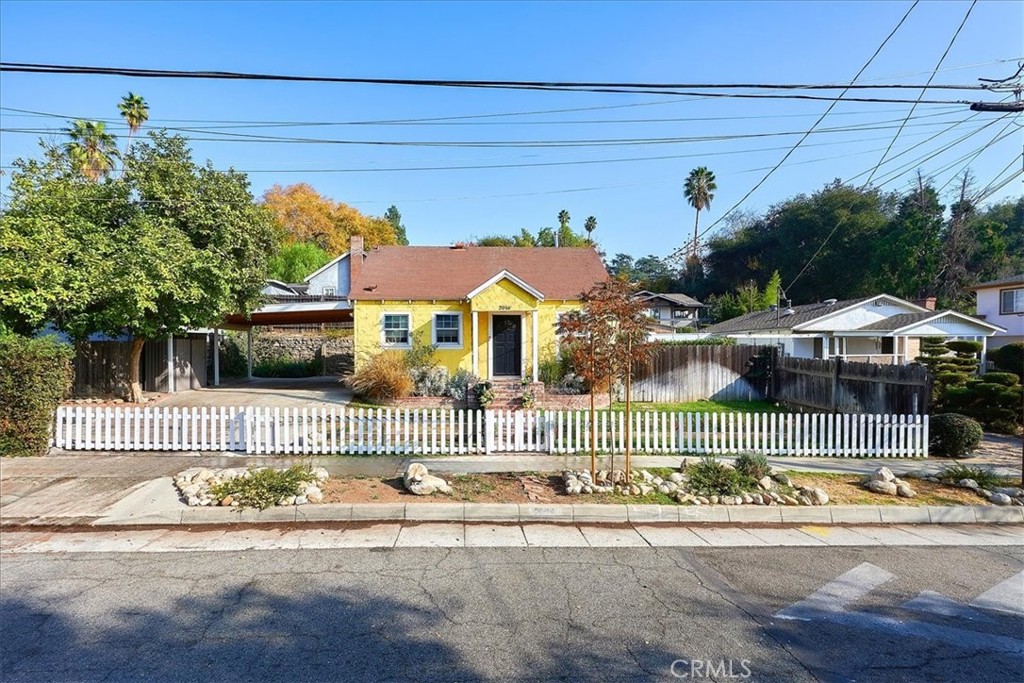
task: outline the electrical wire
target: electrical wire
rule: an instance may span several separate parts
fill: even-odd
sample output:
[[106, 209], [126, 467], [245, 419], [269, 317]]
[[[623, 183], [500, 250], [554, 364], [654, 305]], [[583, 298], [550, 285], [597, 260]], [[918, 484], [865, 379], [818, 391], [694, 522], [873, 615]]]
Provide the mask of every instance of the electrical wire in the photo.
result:
[[[928, 79], [926, 84], [922, 89], [918, 97], [919, 101], [923, 97], [935, 76], [955, 42], [977, 3], [978, 0], [972, 0], [971, 4], [968, 8], [960, 24], [953, 35]], [[865, 186], [870, 184], [878, 167], [884, 162], [890, 150], [888, 148], [880, 158], [878, 166], [869, 174], [865, 182]], [[905, 121], [909, 121], [917, 106], [916, 101], [911, 107]], [[902, 132], [904, 126], [901, 126], [894, 137], [892, 143], [894, 144]]]
[[[771, 169], [737, 202], [702, 232], [695, 236], [693, 247], [695, 253], [698, 249], [699, 239], [720, 223], [753, 194], [782, 166], [832, 110], [850, 88], [846, 88], [839, 96], [780, 160], [775, 166]], [[920, 0], [914, 0], [896, 25], [882, 41], [873, 53], [858, 71], [850, 82], [851, 88], [897, 32], [918, 5]], [[675, 258], [684, 248], [680, 248], [674, 251], [669, 258]]]

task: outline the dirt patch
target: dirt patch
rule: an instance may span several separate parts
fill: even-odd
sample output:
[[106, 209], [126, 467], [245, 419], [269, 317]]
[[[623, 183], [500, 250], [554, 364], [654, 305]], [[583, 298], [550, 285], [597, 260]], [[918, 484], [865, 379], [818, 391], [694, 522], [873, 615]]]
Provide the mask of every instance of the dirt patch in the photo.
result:
[[843, 505], [900, 505], [911, 506], [934, 505], [989, 505], [988, 501], [970, 490], [916, 479], [905, 480], [918, 495], [911, 499], [875, 493], [862, 488], [860, 484], [861, 474], [836, 474], [789, 472], [793, 483], [822, 489], [826, 491], [832, 503]]
[[497, 474], [453, 475], [446, 478], [453, 490], [452, 494], [436, 494], [429, 496], [418, 496], [405, 491], [401, 477], [387, 479], [371, 478], [331, 478], [323, 485], [324, 503], [439, 503], [463, 502], [486, 503], [554, 503], [557, 497], [566, 498], [560, 491], [561, 486], [560, 476]]
[[[447, 477], [454, 493], [417, 496], [405, 491], [401, 477], [383, 479], [366, 477], [354, 478], [331, 478], [323, 484], [324, 503], [443, 503], [462, 502], [485, 503], [553, 503], [648, 504], [677, 505], [669, 496], [655, 493], [645, 496], [625, 496], [613, 494], [593, 494], [581, 496], [566, 496], [560, 476], [532, 474], [473, 474]], [[918, 480], [908, 480], [918, 495], [912, 499], [876, 494], [860, 487], [860, 475], [788, 472], [794, 484], [824, 489], [834, 505], [989, 505], [987, 501], [969, 490]]]

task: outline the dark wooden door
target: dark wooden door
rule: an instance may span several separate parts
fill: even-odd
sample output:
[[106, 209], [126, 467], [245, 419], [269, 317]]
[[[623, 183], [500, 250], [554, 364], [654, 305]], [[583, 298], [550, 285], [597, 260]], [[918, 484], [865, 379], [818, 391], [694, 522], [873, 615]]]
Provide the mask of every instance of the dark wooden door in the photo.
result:
[[522, 341], [520, 316], [496, 315], [493, 318], [493, 336], [492, 340], [493, 362], [493, 371], [495, 376], [521, 376], [521, 345]]

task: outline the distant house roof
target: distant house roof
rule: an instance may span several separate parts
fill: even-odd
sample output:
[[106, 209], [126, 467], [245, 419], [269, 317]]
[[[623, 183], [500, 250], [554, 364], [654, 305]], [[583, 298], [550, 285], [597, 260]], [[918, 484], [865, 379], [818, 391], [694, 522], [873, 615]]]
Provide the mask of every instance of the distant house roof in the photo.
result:
[[714, 333], [733, 333], [764, 330], [791, 329], [795, 326], [812, 321], [830, 313], [836, 312], [865, 301], [875, 297], [864, 297], [842, 301], [832, 300], [825, 302], [792, 306], [793, 313], [788, 315], [783, 311], [761, 311], [748, 314], [719, 323], [707, 328], [707, 332]]
[[936, 311], [928, 311], [900, 314], [894, 315], [858, 328], [863, 331], [893, 331], [936, 316]]
[[548, 300], [574, 300], [598, 282], [609, 278], [599, 254], [591, 247], [580, 248], [522, 247], [453, 247], [381, 246], [366, 252], [363, 263], [356, 268], [349, 296], [351, 300], [463, 300], [479, 287], [504, 271], [530, 286]]
[[636, 293], [638, 297], [646, 301], [654, 299], [661, 299], [667, 301], [672, 305], [693, 308], [705, 307], [705, 305], [693, 298], [681, 293], [657, 293], [646, 291]]
[[1008, 285], [1024, 285], [1024, 274], [1017, 274], [1003, 278], [980, 283], [973, 286], [969, 289], [975, 290]]
[[323, 266], [315, 271], [305, 278], [305, 283], [308, 283], [316, 276], [331, 268], [341, 261], [345, 259], [349, 256], [349, 252], [346, 252], [341, 255], [333, 259]]

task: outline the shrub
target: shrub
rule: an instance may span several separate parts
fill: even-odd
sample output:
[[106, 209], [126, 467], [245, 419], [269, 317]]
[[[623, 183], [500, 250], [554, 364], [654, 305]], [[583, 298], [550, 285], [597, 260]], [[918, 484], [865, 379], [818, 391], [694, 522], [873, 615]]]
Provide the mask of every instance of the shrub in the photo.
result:
[[448, 381], [446, 391], [447, 395], [457, 401], [463, 401], [467, 399], [469, 391], [480, 381], [474, 374], [467, 370], [460, 368]]
[[942, 482], [954, 485], [964, 479], [973, 479], [981, 489], [989, 489], [1003, 485], [1004, 479], [994, 473], [991, 469], [978, 467], [974, 467], [960, 464], [945, 467], [937, 476]]
[[318, 360], [301, 361], [293, 359], [287, 356], [283, 356], [259, 361], [253, 366], [253, 375], [259, 377], [292, 378], [318, 376], [321, 364]]
[[1020, 378], [1024, 379], [1024, 341], [1008, 344], [988, 352], [988, 359], [992, 361], [997, 369], [1004, 372], [1016, 374]]
[[981, 377], [981, 381], [985, 383], [997, 384], [1005, 386], [1015, 386], [1020, 384], [1020, 378], [1016, 375], [1010, 372], [988, 372]]
[[433, 357], [437, 349], [435, 345], [426, 344], [414, 339], [413, 345], [404, 355], [404, 362], [409, 369], [413, 369], [427, 367], [434, 367], [436, 364]]
[[474, 388], [479, 406], [485, 409], [495, 400], [495, 393], [493, 388], [493, 384], [489, 381], [480, 381]]
[[242, 476], [222, 483], [211, 488], [211, 493], [218, 501], [229, 495], [242, 507], [265, 509], [274, 506], [283, 498], [301, 495], [305, 489], [307, 484], [315, 482], [316, 478], [308, 468], [296, 465], [285, 470], [265, 469], [251, 469]]
[[448, 372], [446, 368], [441, 366], [419, 366], [410, 369], [409, 371], [413, 384], [413, 395], [420, 396], [445, 396], [448, 385]]
[[737, 471], [755, 481], [759, 480], [771, 473], [771, 466], [764, 455], [752, 453], [743, 453], [737, 459], [735, 465]]
[[14, 335], [0, 336], [0, 455], [13, 456], [31, 456], [44, 454], [48, 446], [55, 411], [60, 401], [69, 394], [73, 381], [72, 348], [51, 338], [32, 339]]
[[945, 345], [949, 350], [959, 354], [979, 354], [982, 349], [982, 343], [977, 341], [963, 340], [952, 340], [946, 342]]
[[388, 400], [408, 396], [414, 388], [404, 356], [401, 352], [387, 351], [371, 357], [358, 369], [353, 374], [349, 380], [350, 385], [356, 394], [374, 401]]
[[736, 470], [725, 465], [712, 456], [702, 456], [700, 462], [687, 468], [691, 490], [702, 495], [735, 495], [741, 493], [743, 489], [753, 486], [753, 482]]
[[979, 445], [983, 436], [982, 427], [977, 421], [967, 416], [955, 413], [948, 413], [931, 416], [929, 428], [929, 447], [933, 455], [955, 458], [968, 457]]

